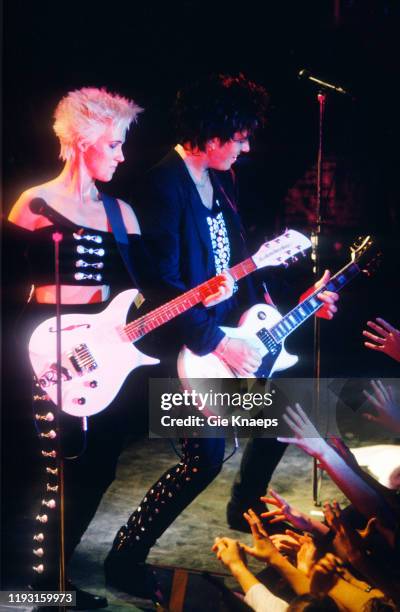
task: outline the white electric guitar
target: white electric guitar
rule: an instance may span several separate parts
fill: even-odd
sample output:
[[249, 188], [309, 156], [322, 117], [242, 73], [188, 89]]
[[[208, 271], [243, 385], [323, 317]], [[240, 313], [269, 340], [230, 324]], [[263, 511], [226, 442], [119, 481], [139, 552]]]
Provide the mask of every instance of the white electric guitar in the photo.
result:
[[[264, 304], [258, 304], [252, 307], [243, 314], [237, 328], [227, 327], [220, 327], [228, 338], [237, 338], [245, 340], [252, 344], [260, 353], [262, 357], [262, 363], [260, 367], [253, 375], [245, 378], [264, 378], [271, 377], [275, 372], [284, 370], [296, 364], [298, 360], [297, 356], [289, 354], [284, 347], [284, 341], [293, 331], [322, 307], [323, 303], [317, 298], [317, 294], [324, 290], [337, 292], [360, 272], [367, 272], [367, 267], [371, 268], [372, 259], [370, 255], [370, 250], [373, 244], [372, 237], [368, 236], [361, 239], [351, 247], [351, 261], [342, 269], [333, 276], [326, 285], [315, 291], [283, 317], [275, 307]], [[197, 355], [185, 346], [178, 355], [178, 375], [181, 380], [186, 381], [195, 378], [241, 378], [221, 359], [214, 352], [203, 356]], [[363, 262], [364, 255], [368, 250], [369, 262]]]
[[[139, 366], [158, 364], [159, 360], [148, 356], [138, 350], [133, 344], [150, 332], [201, 302], [208, 296], [216, 292], [220, 281], [215, 277], [126, 325], [128, 311], [138, 293], [135, 289], [123, 291], [114, 298], [105, 310], [98, 314], [70, 314], [61, 316], [61, 336], [62, 410], [71, 415], [82, 417], [95, 414], [106, 408], [116, 396], [129, 373]], [[29, 344], [29, 356], [35, 374], [41, 387], [56, 405], [57, 398], [56, 317], [53, 317], [41, 323], [32, 334]], [[231, 276], [237, 281], [258, 269], [268, 266], [279, 266], [311, 246], [310, 240], [299, 232], [287, 229], [281, 236], [263, 244], [256, 254], [229, 269]]]

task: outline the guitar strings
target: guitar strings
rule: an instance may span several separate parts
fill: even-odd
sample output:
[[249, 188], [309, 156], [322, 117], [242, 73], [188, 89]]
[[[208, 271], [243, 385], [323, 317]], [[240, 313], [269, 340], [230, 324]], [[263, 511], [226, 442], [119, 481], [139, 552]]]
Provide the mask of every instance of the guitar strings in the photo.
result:
[[[219, 284], [219, 280], [215, 277], [196, 287], [191, 289], [182, 295], [175, 298], [169, 302], [161, 306], [152, 312], [133, 321], [125, 326], [124, 330], [131, 339], [138, 339], [146, 333], [153, 330], [144, 329], [155, 322], [156, 326], [152, 328], [154, 329], [167, 321], [158, 322], [157, 319], [169, 314], [168, 320], [174, 318], [189, 308], [186, 307], [183, 311], [171, 314], [171, 310], [175, 307], [179, 308], [180, 305], [193, 298], [197, 301], [189, 305], [192, 307], [201, 301], [203, 296], [202, 291], [207, 288], [213, 290], [218, 288]], [[227, 270], [232, 275], [235, 280], [239, 280], [257, 268], [252, 259], [248, 259], [238, 264]], [[137, 338], [131, 338], [138, 333], [142, 335]]]

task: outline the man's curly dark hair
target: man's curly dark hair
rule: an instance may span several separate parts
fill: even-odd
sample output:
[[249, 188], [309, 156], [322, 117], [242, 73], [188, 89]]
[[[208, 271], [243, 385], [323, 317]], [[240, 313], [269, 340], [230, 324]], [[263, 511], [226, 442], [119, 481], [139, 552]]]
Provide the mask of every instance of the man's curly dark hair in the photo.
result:
[[242, 73], [236, 76], [221, 74], [214, 74], [198, 80], [185, 88], [178, 91], [173, 110], [177, 135], [179, 144], [188, 143], [193, 147], [197, 147], [201, 150], [205, 150], [206, 142], [218, 136], [223, 144], [231, 139], [236, 132], [246, 131], [251, 135], [257, 127], [264, 124], [269, 97], [265, 89], [261, 86], [247, 79]]

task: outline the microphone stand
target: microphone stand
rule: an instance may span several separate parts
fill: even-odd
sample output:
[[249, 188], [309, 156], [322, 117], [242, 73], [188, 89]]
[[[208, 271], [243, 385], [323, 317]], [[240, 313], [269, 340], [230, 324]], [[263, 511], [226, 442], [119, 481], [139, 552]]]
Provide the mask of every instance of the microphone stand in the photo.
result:
[[[317, 161], [316, 208], [316, 226], [314, 231], [311, 236], [312, 247], [311, 256], [313, 263], [313, 273], [316, 280], [318, 280], [320, 273], [320, 240], [323, 225], [322, 204], [323, 168], [323, 131], [325, 108], [327, 93], [320, 88], [317, 95], [317, 100], [319, 107], [319, 135]], [[314, 376], [313, 413], [318, 417], [320, 408], [320, 390], [321, 356], [320, 347], [321, 339], [320, 320], [316, 315], [314, 318], [314, 342], [313, 346], [314, 360]], [[322, 473], [318, 466], [317, 460], [313, 458], [312, 485], [312, 490], [314, 505], [321, 506], [320, 498], [321, 478]]]
[[[57, 461], [59, 492], [59, 591], [65, 592], [66, 584], [65, 561], [65, 530], [64, 532], [65, 514], [64, 485], [64, 465], [62, 444], [60, 423], [62, 410], [62, 361], [61, 338], [61, 289], [59, 267], [59, 244], [64, 236], [59, 232], [54, 232], [52, 236], [54, 243], [55, 273], [56, 295], [56, 344], [57, 400], [56, 420], [57, 442]], [[61, 605], [58, 609], [65, 611], [66, 607]]]

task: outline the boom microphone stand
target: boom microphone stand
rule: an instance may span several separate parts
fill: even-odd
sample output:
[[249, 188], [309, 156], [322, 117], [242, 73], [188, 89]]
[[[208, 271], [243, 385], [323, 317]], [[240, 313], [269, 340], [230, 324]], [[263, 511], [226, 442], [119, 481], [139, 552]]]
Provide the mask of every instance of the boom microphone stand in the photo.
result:
[[[312, 249], [313, 272], [316, 280], [318, 280], [320, 273], [320, 240], [324, 223], [324, 215], [325, 211], [323, 207], [322, 193], [323, 179], [323, 132], [326, 100], [328, 91], [353, 98], [351, 94], [339, 85], [330, 83], [322, 80], [303, 68], [298, 74], [298, 78], [306, 80], [314, 85], [318, 86], [317, 100], [319, 107], [319, 135], [317, 159], [316, 202], [316, 225], [311, 237]], [[320, 345], [321, 341], [320, 326], [320, 321], [318, 317], [314, 317], [314, 343], [313, 347], [314, 355], [314, 379], [313, 412], [315, 416], [319, 416], [320, 404], [320, 388], [321, 360]], [[314, 457], [313, 464], [313, 474], [312, 479], [313, 501], [316, 506], [320, 506], [320, 501], [319, 497], [321, 481], [321, 471], [318, 467], [317, 461]]]
[[[321, 232], [323, 224], [322, 212], [322, 208], [323, 162], [323, 127], [326, 99], [326, 94], [322, 89], [318, 91], [317, 100], [319, 107], [319, 135], [317, 159], [316, 207], [316, 226], [314, 231], [311, 236], [312, 247], [311, 256], [313, 263], [313, 273], [316, 280], [318, 280], [320, 273], [320, 255], [319, 251]], [[313, 406], [315, 415], [319, 415], [320, 403], [320, 384], [321, 362], [320, 344], [321, 340], [320, 320], [316, 315], [314, 318], [314, 342], [313, 346], [314, 360], [314, 383]], [[312, 486], [313, 501], [316, 506], [320, 506], [321, 471], [318, 467], [317, 460], [313, 457]]]

